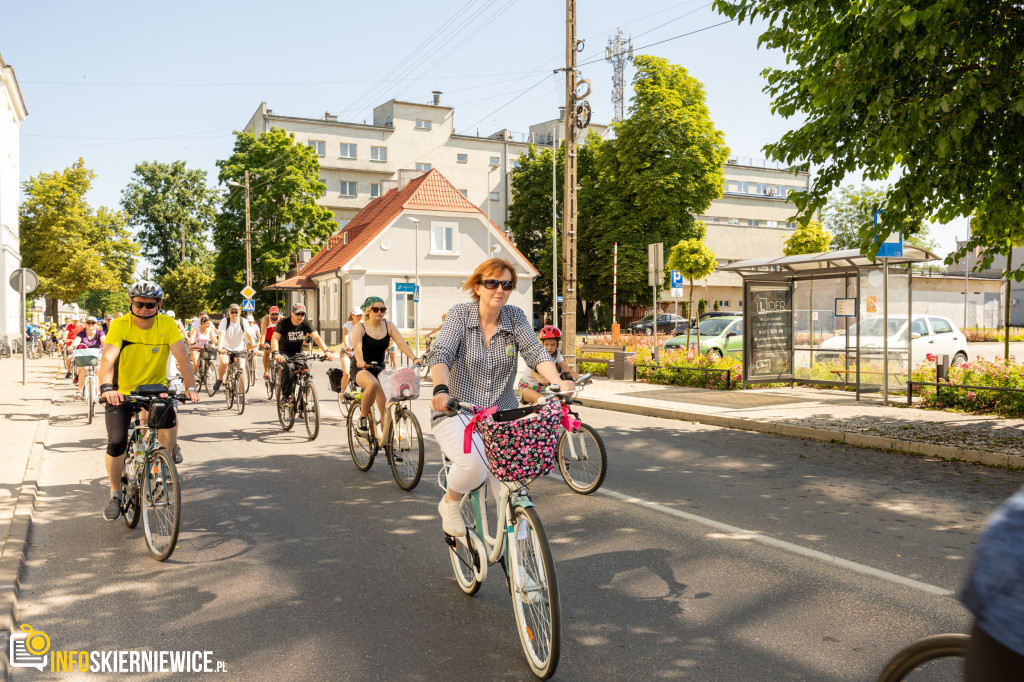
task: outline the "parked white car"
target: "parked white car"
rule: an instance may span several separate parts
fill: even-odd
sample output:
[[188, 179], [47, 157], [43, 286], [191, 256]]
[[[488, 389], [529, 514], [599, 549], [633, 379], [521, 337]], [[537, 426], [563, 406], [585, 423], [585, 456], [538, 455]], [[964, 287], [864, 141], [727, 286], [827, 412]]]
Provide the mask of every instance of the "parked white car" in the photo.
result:
[[[914, 315], [911, 332], [911, 344], [912, 360], [915, 365], [923, 361], [927, 354], [940, 355], [945, 354], [950, 357], [951, 366], [958, 366], [968, 360], [966, 337], [953, 321], [946, 317], [935, 315]], [[855, 351], [857, 340], [857, 323], [850, 327], [848, 334], [842, 333], [819, 344], [815, 352], [815, 360], [824, 361], [842, 358], [842, 353], [831, 353], [827, 351], [844, 351], [848, 346]], [[886, 322], [882, 316], [864, 318], [860, 339], [861, 348], [866, 352], [881, 352], [883, 345], [883, 328]], [[890, 351], [907, 348], [907, 315], [889, 315], [887, 335]]]

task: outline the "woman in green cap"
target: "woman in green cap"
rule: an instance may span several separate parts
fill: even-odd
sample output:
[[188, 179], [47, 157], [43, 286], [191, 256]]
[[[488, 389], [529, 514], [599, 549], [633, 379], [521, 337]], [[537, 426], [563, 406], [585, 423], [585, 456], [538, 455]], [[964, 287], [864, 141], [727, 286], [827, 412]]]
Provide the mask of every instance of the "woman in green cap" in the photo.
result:
[[370, 412], [371, 405], [376, 404], [378, 421], [384, 413], [385, 401], [377, 376], [385, 367], [385, 356], [393, 340], [401, 351], [418, 365], [421, 363], [409, 347], [397, 327], [389, 324], [384, 318], [387, 308], [382, 299], [375, 296], [369, 296], [361, 306], [364, 312], [363, 321], [353, 328], [353, 337], [354, 357], [351, 370], [357, 384], [363, 391], [359, 423], [357, 428], [364, 435], [368, 434], [370, 426], [366, 417]]

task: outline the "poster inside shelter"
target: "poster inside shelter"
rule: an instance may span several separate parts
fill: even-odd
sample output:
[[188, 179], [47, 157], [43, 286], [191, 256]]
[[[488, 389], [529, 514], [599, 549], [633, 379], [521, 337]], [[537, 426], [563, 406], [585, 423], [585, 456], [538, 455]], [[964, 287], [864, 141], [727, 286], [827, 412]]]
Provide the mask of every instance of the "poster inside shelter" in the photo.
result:
[[783, 378], [792, 374], [791, 361], [793, 342], [793, 324], [792, 291], [788, 285], [751, 285], [748, 291], [750, 316], [750, 366], [747, 373], [748, 378], [765, 377]]

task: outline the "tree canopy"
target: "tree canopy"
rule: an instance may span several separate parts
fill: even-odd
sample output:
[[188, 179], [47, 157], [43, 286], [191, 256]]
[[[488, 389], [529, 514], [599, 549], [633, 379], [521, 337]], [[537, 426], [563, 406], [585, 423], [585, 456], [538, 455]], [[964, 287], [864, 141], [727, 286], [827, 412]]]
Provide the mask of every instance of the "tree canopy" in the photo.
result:
[[[765, 69], [766, 91], [773, 98], [773, 112], [785, 117], [799, 116], [805, 123], [764, 148], [770, 157], [791, 164], [812, 164], [818, 167], [810, 192], [793, 198], [805, 223], [849, 173], [860, 170], [868, 181], [886, 181], [894, 169], [901, 174], [885, 197], [887, 220], [878, 231], [883, 238], [897, 225], [919, 232], [925, 219], [943, 223], [970, 215], [999, 196], [1020, 205], [1020, 169], [1024, 167], [1024, 148], [1019, 143], [1024, 122], [1024, 86], [1019, 65], [1024, 61], [1024, 14], [1016, 3], [1002, 1], [938, 0], [927, 3], [886, 0], [871, 2], [792, 0], [715, 0], [715, 9], [738, 21], [764, 19], [770, 26], [760, 37], [758, 45], [781, 50], [787, 59], [786, 67]], [[871, 229], [860, 234], [860, 242], [869, 254], [878, 251]], [[1015, 210], [992, 219], [1003, 224]], [[967, 248], [983, 244], [978, 237]]]
[[80, 160], [62, 171], [42, 173], [27, 180], [22, 185], [25, 198], [20, 208], [20, 247], [23, 265], [34, 270], [40, 277], [39, 293], [51, 300], [51, 317], [57, 299], [74, 302], [87, 290], [116, 292], [131, 280], [138, 254], [138, 246], [133, 243], [125, 215], [101, 206], [95, 211], [85, 199], [96, 173], [84, 166], [84, 160]]
[[160, 283], [165, 293], [164, 308], [173, 309], [180, 320], [195, 316], [210, 309], [210, 302], [209, 293], [213, 278], [209, 268], [200, 263], [186, 262], [179, 265], [161, 277]]
[[214, 189], [208, 188], [206, 170], [190, 169], [181, 161], [166, 163], [154, 161], [136, 164], [131, 180], [122, 193], [121, 205], [129, 217], [129, 223], [136, 229], [143, 256], [155, 267], [155, 277], [159, 278], [179, 265], [182, 260], [182, 232], [184, 231], [186, 260], [205, 260], [209, 254], [208, 240], [217, 214], [219, 195]]
[[[278, 275], [286, 272], [299, 250], [309, 248], [316, 251], [338, 227], [331, 212], [315, 203], [327, 189], [319, 175], [319, 160], [313, 149], [295, 142], [294, 134], [275, 128], [260, 135], [237, 131], [234, 152], [229, 159], [218, 161], [220, 183], [243, 182], [245, 170], [250, 172], [250, 204], [253, 280], [258, 306], [273, 298], [262, 290]], [[245, 230], [244, 189], [233, 187], [215, 223], [213, 240], [215, 245], [214, 277], [211, 294], [215, 304], [222, 306], [236, 299], [245, 282]]]
[[[672, 247], [666, 266], [671, 270], [678, 270], [689, 282], [690, 294], [687, 306], [687, 311], [693, 311], [694, 281], [707, 277], [714, 272], [718, 265], [717, 258], [702, 238], [682, 240]], [[689, 346], [691, 328], [687, 327], [687, 346]], [[697, 343], [699, 349], [700, 339], [699, 325], [697, 331]]]
[[[850, 185], [844, 185], [830, 195], [829, 200], [821, 212], [825, 229], [832, 234], [832, 250], [860, 249], [864, 239], [872, 239], [874, 232], [874, 217], [876, 209], [886, 209], [885, 217], [889, 216], [886, 203], [886, 197], [891, 185], [878, 189], [863, 184], [860, 188]], [[930, 250], [937, 248], [936, 242], [931, 239], [928, 226], [924, 224], [914, 229], [904, 230], [904, 241], [918, 247]]]
[[821, 222], [813, 220], [806, 225], [800, 225], [785, 242], [783, 252], [785, 256], [807, 254], [820, 253], [828, 251], [833, 238], [829, 232], [825, 230]]

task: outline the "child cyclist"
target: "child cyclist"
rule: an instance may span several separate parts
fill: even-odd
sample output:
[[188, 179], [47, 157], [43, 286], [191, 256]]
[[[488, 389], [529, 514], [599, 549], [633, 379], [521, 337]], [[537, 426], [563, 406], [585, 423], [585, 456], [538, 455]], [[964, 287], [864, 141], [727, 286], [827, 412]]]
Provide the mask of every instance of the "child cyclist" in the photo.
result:
[[[539, 338], [542, 344], [549, 353], [560, 375], [563, 379], [567, 378], [578, 379], [579, 375], [570, 369], [559, 350], [561, 334], [559, 327], [549, 325], [542, 328], [539, 334]], [[540, 398], [540, 391], [550, 384], [545, 379], [535, 372], [527, 369], [517, 383], [517, 394], [523, 404], [535, 404]]]

